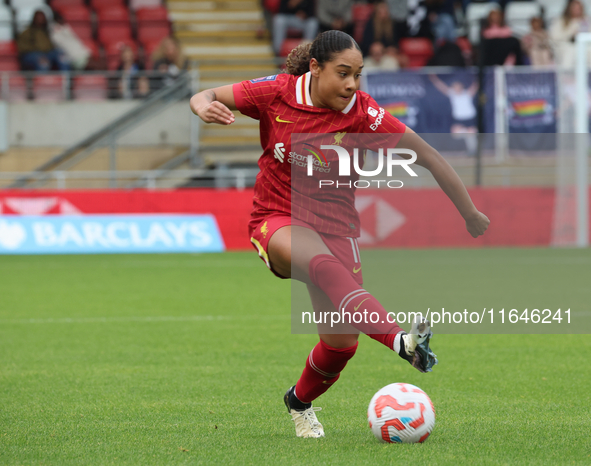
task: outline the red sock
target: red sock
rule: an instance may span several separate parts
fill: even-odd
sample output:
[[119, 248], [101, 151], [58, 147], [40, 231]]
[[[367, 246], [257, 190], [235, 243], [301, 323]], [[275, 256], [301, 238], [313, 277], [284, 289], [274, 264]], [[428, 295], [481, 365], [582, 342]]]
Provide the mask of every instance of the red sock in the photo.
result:
[[295, 392], [297, 398], [304, 403], [309, 403], [328, 390], [338, 379], [348, 360], [352, 358], [357, 348], [357, 343], [351, 347], [339, 349], [331, 347], [321, 340], [312, 350], [307, 358], [306, 365], [302, 374], [296, 385]]
[[[392, 319], [376, 298], [359, 286], [341, 262], [332, 255], [316, 255], [309, 263], [309, 276], [313, 283], [324, 291], [341, 315], [342, 320], [393, 350], [393, 345], [396, 334], [403, 331]], [[361, 318], [361, 322], [355, 323]]]

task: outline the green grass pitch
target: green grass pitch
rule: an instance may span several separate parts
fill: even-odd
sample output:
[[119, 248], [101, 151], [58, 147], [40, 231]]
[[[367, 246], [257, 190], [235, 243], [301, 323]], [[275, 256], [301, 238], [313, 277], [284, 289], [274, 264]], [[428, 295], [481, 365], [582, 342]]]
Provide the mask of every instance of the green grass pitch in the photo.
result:
[[[421, 374], [381, 345], [362, 335], [359, 349], [336, 385], [316, 401], [326, 433], [325, 439], [298, 439], [281, 400], [285, 390], [298, 379], [308, 353], [318, 337], [290, 334], [290, 283], [273, 277], [253, 252], [212, 255], [161, 255], [0, 257], [0, 465], [136, 464], [141, 465], [196, 464], [410, 464], [549, 464], [591, 464], [591, 342], [588, 335], [435, 335], [431, 345], [441, 361], [431, 374]], [[448, 303], [489, 306], [512, 305], [527, 307], [535, 300], [587, 310], [591, 299], [591, 250], [511, 249], [364, 251], [363, 256], [394, 263], [390, 287], [397, 290], [400, 310], [436, 303], [439, 296]], [[366, 424], [367, 403], [379, 388], [393, 382], [407, 382], [420, 386], [430, 395], [437, 412], [435, 431], [423, 445], [393, 445], [377, 443]], [[364, 274], [368, 288], [391, 279], [366, 267]]]

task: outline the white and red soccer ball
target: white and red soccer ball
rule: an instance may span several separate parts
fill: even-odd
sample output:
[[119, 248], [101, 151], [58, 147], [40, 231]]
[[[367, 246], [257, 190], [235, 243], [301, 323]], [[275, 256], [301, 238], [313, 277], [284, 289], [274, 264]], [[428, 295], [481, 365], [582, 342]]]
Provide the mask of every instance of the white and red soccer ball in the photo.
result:
[[383, 388], [376, 393], [371, 400], [368, 409], [369, 426], [374, 434], [380, 441], [392, 443], [421, 443], [425, 441], [433, 430], [435, 423], [435, 412], [432, 402], [424, 391], [413, 385], [405, 383], [393, 383]]

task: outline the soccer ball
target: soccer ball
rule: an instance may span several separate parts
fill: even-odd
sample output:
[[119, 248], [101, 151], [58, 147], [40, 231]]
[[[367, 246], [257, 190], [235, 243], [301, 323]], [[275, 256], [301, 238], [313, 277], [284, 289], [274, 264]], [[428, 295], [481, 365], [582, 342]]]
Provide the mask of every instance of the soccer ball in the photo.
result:
[[371, 400], [368, 409], [368, 416], [369, 426], [373, 433], [380, 441], [392, 443], [423, 443], [433, 430], [435, 422], [435, 412], [432, 402], [424, 391], [413, 385], [405, 383], [393, 383], [383, 388], [376, 393]]

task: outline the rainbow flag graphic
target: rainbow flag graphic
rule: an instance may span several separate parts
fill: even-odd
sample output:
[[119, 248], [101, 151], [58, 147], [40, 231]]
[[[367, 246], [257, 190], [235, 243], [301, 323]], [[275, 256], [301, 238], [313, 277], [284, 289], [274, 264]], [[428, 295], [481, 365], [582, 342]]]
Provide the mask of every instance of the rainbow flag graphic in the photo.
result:
[[395, 117], [403, 117], [407, 116], [408, 112], [408, 104], [405, 102], [397, 102], [384, 105], [384, 109], [388, 112]]
[[520, 117], [529, 117], [536, 116], [544, 114], [547, 103], [544, 99], [539, 99], [537, 100], [531, 100], [519, 102], [513, 102], [512, 105], [516, 115]]

